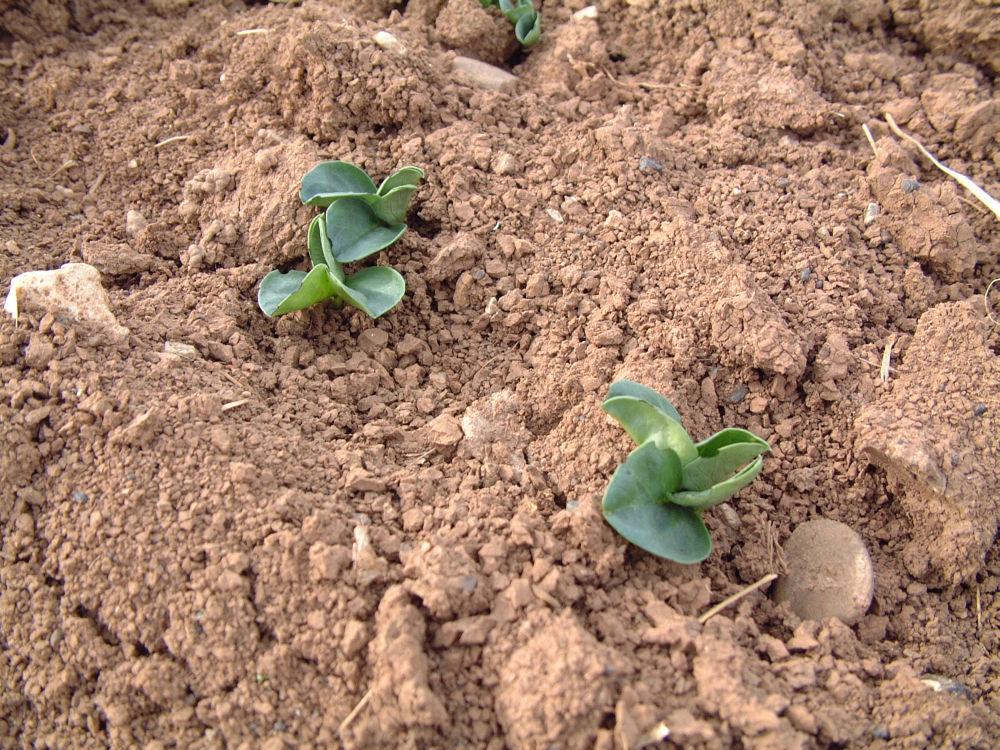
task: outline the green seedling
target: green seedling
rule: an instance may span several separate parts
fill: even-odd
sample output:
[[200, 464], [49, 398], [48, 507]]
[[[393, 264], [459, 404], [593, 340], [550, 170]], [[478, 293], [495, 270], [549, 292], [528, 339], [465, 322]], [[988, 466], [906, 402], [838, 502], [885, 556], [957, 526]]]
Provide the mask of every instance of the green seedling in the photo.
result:
[[532, 0], [480, 0], [482, 6], [486, 8], [496, 5], [501, 12], [514, 27], [515, 36], [520, 44], [528, 49], [538, 42], [541, 32], [541, 23], [540, 16], [534, 7]]
[[679, 413], [667, 399], [648, 387], [626, 380], [613, 383], [601, 408], [618, 421], [638, 446], [615, 471], [603, 497], [603, 513], [610, 525], [630, 542], [655, 555], [681, 563], [695, 563], [704, 560], [711, 552], [711, 539], [701, 517], [703, 511], [725, 501], [757, 476], [763, 465], [763, 453], [771, 449], [767, 442], [746, 430], [727, 428], [698, 443], [694, 442], [682, 425]]
[[374, 319], [379, 317], [397, 305], [405, 292], [404, 278], [394, 268], [375, 266], [365, 268], [350, 276], [346, 275], [341, 264], [334, 255], [326, 229], [326, 218], [321, 214], [313, 219], [309, 228], [309, 253], [312, 269], [308, 272], [293, 270], [283, 273], [277, 270], [272, 271], [262, 279], [258, 295], [258, 305], [267, 316], [276, 317], [294, 311], [304, 309], [330, 298], [339, 307], [346, 303], [361, 310]]
[[399, 303], [405, 291], [405, 284], [401, 275], [392, 268], [375, 266], [363, 269], [348, 277], [341, 265], [357, 262], [373, 255], [397, 241], [407, 229], [405, 221], [410, 203], [424, 172], [416, 167], [403, 167], [377, 186], [364, 171], [352, 164], [341, 161], [328, 161], [315, 166], [301, 181], [300, 198], [305, 204], [327, 208], [325, 213], [312, 219], [308, 233], [308, 247], [312, 269], [308, 272], [293, 270], [286, 273], [274, 270], [261, 281], [257, 302], [266, 315], [272, 317], [307, 308], [326, 299], [332, 299], [336, 305], [350, 304], [376, 319]]

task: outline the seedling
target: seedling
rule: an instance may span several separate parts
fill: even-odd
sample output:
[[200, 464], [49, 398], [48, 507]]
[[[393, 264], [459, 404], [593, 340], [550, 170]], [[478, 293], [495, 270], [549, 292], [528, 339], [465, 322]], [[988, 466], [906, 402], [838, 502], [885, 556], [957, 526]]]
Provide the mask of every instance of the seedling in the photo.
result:
[[350, 276], [345, 275], [342, 265], [365, 259], [394, 243], [406, 230], [405, 218], [412, 198], [424, 173], [418, 167], [404, 167], [389, 177], [377, 188], [369, 176], [355, 165], [341, 161], [328, 161], [318, 165], [305, 175], [301, 184], [300, 199], [307, 204], [326, 208], [325, 214], [316, 216], [308, 227], [308, 248], [312, 269], [308, 272], [293, 270], [288, 272], [272, 271], [262, 280], [258, 294], [258, 304], [267, 315], [273, 317], [300, 310], [327, 299], [332, 299], [336, 305], [351, 304], [375, 319], [397, 305], [405, 291], [405, 281], [393, 268], [376, 266], [365, 268]]
[[666, 398], [648, 387], [624, 379], [612, 384], [602, 409], [622, 425], [638, 446], [614, 472], [603, 499], [603, 513], [610, 525], [629, 541], [655, 555], [681, 563], [693, 563], [703, 561], [711, 552], [711, 540], [701, 517], [703, 511], [724, 501], [751, 482], [760, 472], [763, 462], [762, 454], [771, 448], [766, 441], [743, 429], [727, 428], [696, 444], [682, 426], [679, 412]]
[[541, 32], [541, 25], [540, 16], [534, 7], [532, 0], [480, 0], [482, 6], [486, 8], [495, 5], [499, 8], [501, 12], [514, 27], [515, 36], [520, 44], [528, 49], [538, 42]]

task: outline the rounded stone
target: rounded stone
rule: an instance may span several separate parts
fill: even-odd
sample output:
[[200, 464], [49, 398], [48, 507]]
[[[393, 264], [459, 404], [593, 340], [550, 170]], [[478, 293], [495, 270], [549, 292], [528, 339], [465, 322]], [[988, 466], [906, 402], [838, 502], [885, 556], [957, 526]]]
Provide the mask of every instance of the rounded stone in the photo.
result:
[[874, 594], [874, 574], [870, 556], [860, 536], [845, 524], [827, 519], [816, 519], [798, 526], [782, 548], [789, 573], [778, 580], [775, 590], [775, 600], [780, 603], [787, 601], [795, 614], [804, 619], [817, 621], [834, 617], [849, 625], [856, 623], [868, 610]]

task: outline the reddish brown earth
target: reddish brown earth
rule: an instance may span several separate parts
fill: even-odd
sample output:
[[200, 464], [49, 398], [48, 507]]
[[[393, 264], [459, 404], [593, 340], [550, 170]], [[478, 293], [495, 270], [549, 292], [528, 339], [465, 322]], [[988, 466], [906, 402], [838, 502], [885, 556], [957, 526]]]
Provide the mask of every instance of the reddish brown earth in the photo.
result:
[[[1000, 556], [993, 541], [1000, 509], [1000, 333], [987, 317], [982, 293], [1000, 271], [998, 222], [879, 122], [885, 110], [950, 165], [1000, 195], [999, 16], [989, 3], [916, 0], [812, 2], [630, 0], [601, 6], [596, 20], [571, 18], [585, 0], [543, 5], [543, 41], [529, 53], [511, 52], [508, 27], [471, 0], [261, 5], [229, 1], [0, 0], [0, 279], [77, 260], [96, 265], [127, 338], [118, 341], [51, 315], [0, 318], [0, 747], [315, 748], [335, 747], [639, 748], [661, 722], [672, 734], [660, 747], [995, 747], [1000, 745]], [[602, 520], [598, 501], [629, 440], [598, 408], [609, 382], [628, 375], [670, 394], [696, 437], [730, 424], [752, 429], [774, 445], [760, 480], [707, 517], [716, 549], [703, 565], [675, 566], [628, 547]], [[351, 159], [378, 177], [411, 162], [427, 170], [407, 235], [388, 254], [409, 285], [402, 305], [377, 322], [328, 305], [271, 322], [255, 307], [256, 284], [268, 269], [302, 263], [309, 210], [297, 202], [297, 179], [321, 158]], [[820, 516], [846, 522], [865, 538], [876, 570], [875, 603], [857, 626], [801, 621], [759, 591], [700, 626], [705, 609], [784, 564], [777, 548], [800, 522]], [[500, 92], [478, 90], [450, 73], [452, 49], [505, 64], [520, 80]], [[929, 671], [958, 681], [966, 691], [934, 692], [918, 678]], [[407, 51], [382, 50], [371, 36], [386, 28]], [[890, 380], [879, 379], [882, 351], [893, 341]], [[860, 130], [866, 122], [876, 137], [877, 158]]]

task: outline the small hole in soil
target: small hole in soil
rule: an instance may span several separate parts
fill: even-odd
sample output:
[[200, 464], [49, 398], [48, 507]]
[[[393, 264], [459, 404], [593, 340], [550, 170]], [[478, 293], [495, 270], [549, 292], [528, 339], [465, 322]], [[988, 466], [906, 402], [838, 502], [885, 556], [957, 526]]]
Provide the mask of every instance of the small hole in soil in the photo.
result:
[[439, 221], [432, 219], [423, 219], [418, 212], [410, 216], [409, 225], [410, 230], [427, 240], [433, 240], [439, 234], [441, 226]]
[[609, 53], [609, 61], [616, 63], [623, 62], [626, 60], [626, 56], [624, 54], [616, 52]]
[[103, 621], [101, 621], [97, 614], [81, 604], [74, 609], [74, 614], [78, 617], [87, 619], [91, 621], [101, 638], [109, 645], [116, 647], [120, 645], [120, 641]]
[[135, 650], [136, 654], [143, 657], [149, 656], [151, 652], [141, 641], [135, 641], [133, 645]]

